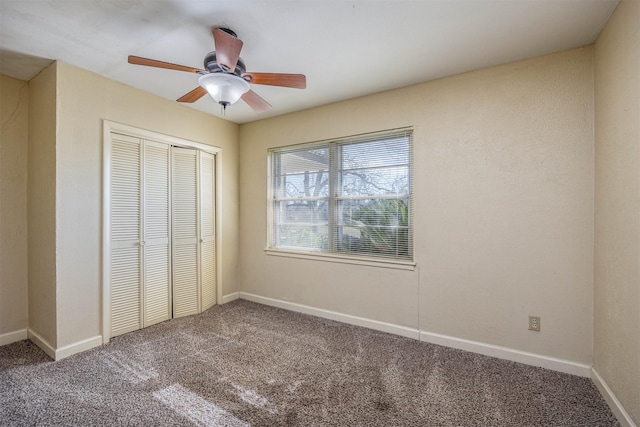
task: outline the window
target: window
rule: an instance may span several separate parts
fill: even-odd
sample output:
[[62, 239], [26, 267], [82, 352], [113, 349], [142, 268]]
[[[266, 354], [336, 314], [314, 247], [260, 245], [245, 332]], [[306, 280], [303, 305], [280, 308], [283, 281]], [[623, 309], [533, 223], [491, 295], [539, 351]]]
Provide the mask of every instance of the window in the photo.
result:
[[334, 140], [270, 149], [270, 175], [269, 179], [270, 227], [269, 248], [276, 249], [364, 257], [375, 257], [412, 261], [412, 129], [400, 129]]

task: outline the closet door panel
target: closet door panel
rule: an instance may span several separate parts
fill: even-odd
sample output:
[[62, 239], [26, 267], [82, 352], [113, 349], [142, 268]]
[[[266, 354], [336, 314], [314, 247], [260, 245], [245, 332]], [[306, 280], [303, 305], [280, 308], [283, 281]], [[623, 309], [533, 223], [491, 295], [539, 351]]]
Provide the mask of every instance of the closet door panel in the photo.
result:
[[200, 254], [201, 278], [202, 311], [206, 310], [216, 303], [216, 280], [215, 225], [215, 156], [204, 152], [200, 152], [200, 216], [201, 248]]
[[141, 328], [141, 256], [140, 237], [141, 215], [141, 181], [140, 177], [141, 145], [138, 139], [113, 134], [111, 149], [111, 192], [110, 196], [111, 208], [111, 233], [110, 237], [111, 249], [111, 263], [110, 267], [111, 283], [111, 337]]
[[169, 189], [169, 172], [170, 156], [169, 145], [145, 140], [144, 149], [144, 219], [143, 223], [144, 235], [143, 243], [144, 263], [144, 326], [148, 326], [171, 318], [170, 267], [170, 221], [169, 208], [170, 204]]
[[172, 179], [173, 183], [172, 214], [173, 284], [173, 317], [179, 317], [199, 313], [200, 299], [198, 269], [198, 211], [197, 188], [198, 179], [197, 150], [173, 147], [173, 162]]
[[216, 282], [215, 259], [215, 241], [206, 241], [202, 243], [201, 251], [202, 263], [201, 275], [202, 283], [202, 311], [206, 310], [216, 304]]
[[174, 317], [179, 317], [194, 314], [198, 312], [199, 300], [198, 296], [197, 253], [197, 248], [195, 244], [183, 244], [174, 246], [174, 266], [173, 270], [174, 278], [174, 304], [173, 302]]
[[140, 248], [136, 245], [136, 247], [111, 249], [111, 336], [115, 336], [141, 328], [140, 327]]
[[171, 318], [170, 289], [170, 275], [168, 266], [169, 262], [169, 250], [168, 245], [159, 245], [145, 248], [145, 327]]

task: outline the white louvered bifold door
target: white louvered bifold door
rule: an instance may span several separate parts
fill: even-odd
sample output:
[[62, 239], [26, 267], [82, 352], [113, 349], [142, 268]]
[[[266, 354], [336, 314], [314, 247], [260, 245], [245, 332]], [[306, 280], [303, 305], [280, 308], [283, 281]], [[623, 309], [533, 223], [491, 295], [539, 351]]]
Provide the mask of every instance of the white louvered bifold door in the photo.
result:
[[143, 306], [144, 314], [143, 321], [145, 327], [171, 318], [170, 267], [170, 223], [169, 172], [170, 158], [169, 145], [151, 141], [145, 141], [143, 166], [144, 172], [143, 237], [143, 288], [144, 302]]
[[111, 227], [111, 261], [110, 265], [111, 287], [111, 324], [110, 335], [115, 336], [141, 328], [141, 249], [140, 244], [141, 210], [141, 144], [138, 139], [116, 134], [112, 134], [110, 175]]
[[172, 189], [172, 237], [173, 259], [173, 314], [175, 318], [198, 313], [200, 306], [199, 290], [198, 245], [198, 214], [197, 185], [198, 179], [197, 150], [173, 147]]
[[216, 256], [215, 251], [215, 156], [204, 152], [200, 152], [200, 234], [201, 238], [200, 259], [201, 285], [201, 311], [208, 309], [216, 303], [216, 265], [215, 260]]

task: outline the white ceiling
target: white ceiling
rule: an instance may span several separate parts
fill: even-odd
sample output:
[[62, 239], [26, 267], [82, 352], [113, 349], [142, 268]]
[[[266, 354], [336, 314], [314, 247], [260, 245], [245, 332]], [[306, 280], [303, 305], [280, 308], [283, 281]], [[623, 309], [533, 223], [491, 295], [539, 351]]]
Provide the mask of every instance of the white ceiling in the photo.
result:
[[[619, 0], [442, 0], [438, 1], [374, 0], [275, 1], [255, 0], [215, 1], [211, 0], [0, 0], [0, 73], [28, 81], [52, 60], [59, 60], [174, 101], [197, 86], [197, 74], [127, 64], [129, 54], [200, 68], [206, 53], [214, 49], [211, 27], [229, 27], [245, 42], [241, 55], [249, 71], [262, 72], [301, 73], [307, 76], [306, 90], [253, 85], [252, 89], [274, 106], [269, 112], [258, 114], [241, 101], [228, 108], [225, 119], [242, 123], [413, 84], [481, 68], [590, 44], [594, 41]], [[190, 106], [216, 116], [222, 116], [219, 105], [207, 96]]]

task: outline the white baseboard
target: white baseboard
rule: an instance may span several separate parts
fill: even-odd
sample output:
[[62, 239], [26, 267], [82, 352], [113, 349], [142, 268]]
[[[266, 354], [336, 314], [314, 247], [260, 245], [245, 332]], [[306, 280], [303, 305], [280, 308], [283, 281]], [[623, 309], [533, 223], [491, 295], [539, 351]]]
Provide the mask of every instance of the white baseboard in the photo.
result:
[[420, 331], [420, 340], [431, 343], [468, 351], [502, 359], [539, 367], [583, 377], [591, 377], [591, 366], [571, 361], [509, 348], [480, 342], [463, 339], [425, 331]]
[[0, 334], [0, 346], [5, 345], [24, 340], [28, 339], [28, 329], [22, 329], [16, 331]]
[[636, 425], [607, 384], [594, 368], [592, 370], [592, 379], [613, 413], [620, 423], [622, 427], [637, 427]]
[[570, 361], [499, 346], [442, 335], [360, 317], [345, 314], [281, 300], [274, 299], [240, 291], [240, 298], [254, 302], [337, 321], [412, 338], [431, 343], [459, 349], [521, 363], [545, 368], [574, 375], [585, 377], [591, 377], [591, 366]]
[[29, 328], [28, 333], [28, 339], [38, 346], [41, 349], [52, 359], [55, 360], [55, 349], [43, 338], [37, 333]]
[[32, 330], [28, 330], [28, 338], [44, 351], [49, 357], [56, 361], [63, 359], [77, 353], [102, 345], [102, 337], [101, 335], [93, 337], [68, 345], [55, 349], [43, 338], [38, 334]]
[[222, 297], [221, 303], [224, 304], [236, 300], [240, 298], [240, 292], [233, 292], [235, 293], [228, 294]]
[[99, 335], [56, 349], [54, 358], [56, 361], [87, 350], [102, 345], [103, 341], [102, 337], [103, 336]]
[[248, 293], [244, 292], [240, 292], [240, 298], [250, 301], [279, 308], [332, 320], [376, 330], [386, 332], [411, 338], [418, 339], [418, 330], [411, 328], [374, 320], [340, 313], [328, 310], [313, 307], [296, 303], [279, 300]]

